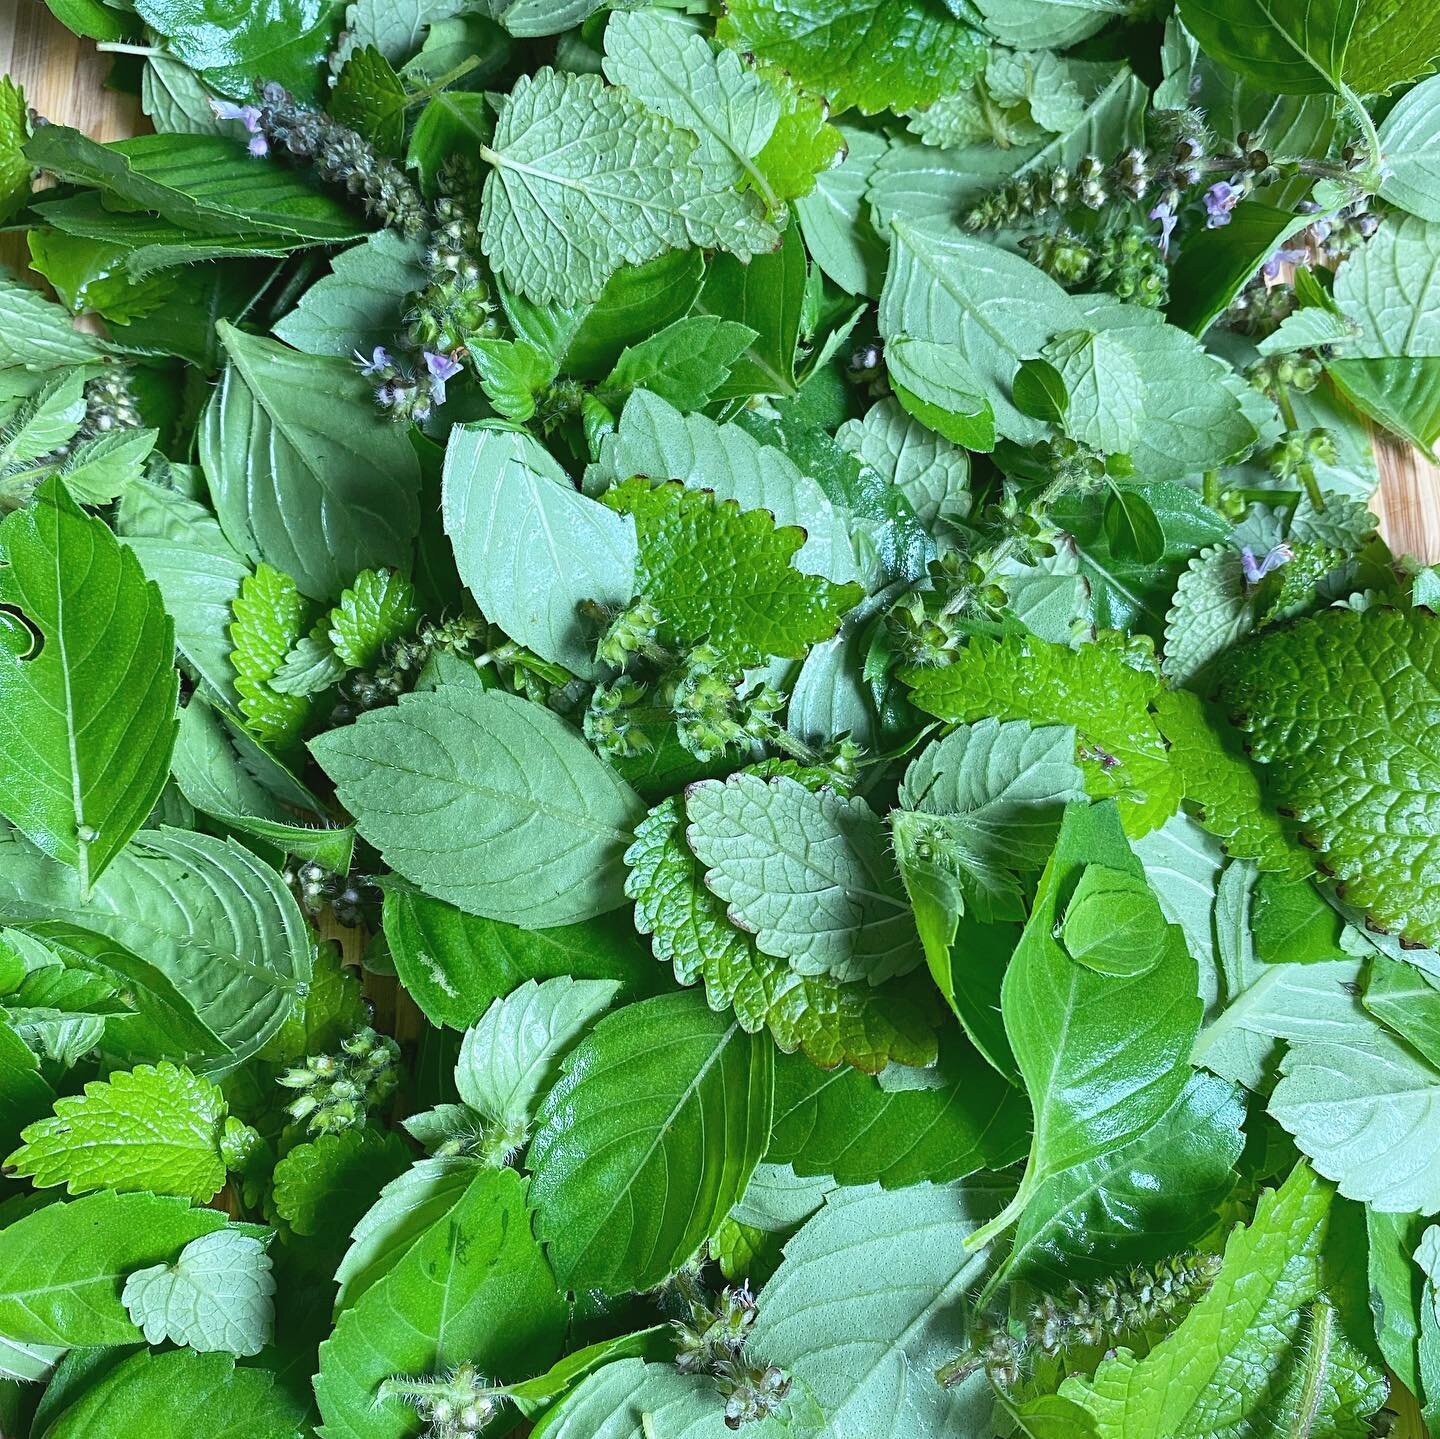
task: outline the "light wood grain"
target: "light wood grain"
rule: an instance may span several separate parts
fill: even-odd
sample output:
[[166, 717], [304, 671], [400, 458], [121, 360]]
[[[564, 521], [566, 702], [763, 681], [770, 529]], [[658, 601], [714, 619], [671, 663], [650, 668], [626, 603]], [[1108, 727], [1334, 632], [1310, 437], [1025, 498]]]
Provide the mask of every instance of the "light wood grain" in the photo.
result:
[[[47, 119], [75, 126], [101, 141], [133, 134], [147, 124], [135, 97], [103, 88], [111, 57], [97, 53], [92, 43], [77, 39], [57, 23], [39, 0], [0, 0], [0, 71], [7, 71], [24, 86], [30, 104]], [[1415, 451], [1378, 436], [1376, 448], [1382, 483], [1374, 504], [1386, 538], [1395, 550], [1428, 561], [1440, 560], [1440, 470]], [[0, 258], [13, 265], [24, 255], [11, 245], [0, 248]]]

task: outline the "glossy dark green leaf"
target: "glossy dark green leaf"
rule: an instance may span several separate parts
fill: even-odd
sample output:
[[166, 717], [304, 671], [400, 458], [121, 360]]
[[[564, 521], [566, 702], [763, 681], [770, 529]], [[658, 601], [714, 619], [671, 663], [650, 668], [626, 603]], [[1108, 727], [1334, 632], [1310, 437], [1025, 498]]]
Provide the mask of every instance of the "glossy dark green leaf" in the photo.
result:
[[1165, 536], [1155, 512], [1143, 494], [1136, 489], [1118, 488], [1112, 490], [1105, 502], [1103, 517], [1104, 529], [1111, 553], [1118, 558], [1149, 566], [1160, 560], [1165, 553]]
[[566, 1288], [599, 1288], [611, 1293], [652, 1288], [686, 1261], [738, 1201], [770, 1138], [775, 1046], [767, 1034], [746, 1035], [732, 1017], [711, 1012], [698, 992], [686, 991], [635, 1003], [604, 1017], [569, 1056], [541, 1111], [528, 1155], [537, 1229]]
[[1031, 358], [1024, 361], [1017, 371], [1012, 387], [1012, 399], [1017, 409], [1027, 415], [1054, 424], [1062, 422], [1069, 403], [1069, 397], [1062, 377], [1054, 365], [1045, 359]]
[[384, 930], [400, 981], [431, 1022], [463, 1031], [476, 1021], [492, 1003], [528, 980], [542, 980], [566, 975], [579, 979], [616, 979], [629, 997], [641, 998], [671, 987], [665, 966], [657, 963], [637, 934], [628, 911], [573, 924], [534, 931], [467, 913], [437, 899], [396, 887], [385, 894]]

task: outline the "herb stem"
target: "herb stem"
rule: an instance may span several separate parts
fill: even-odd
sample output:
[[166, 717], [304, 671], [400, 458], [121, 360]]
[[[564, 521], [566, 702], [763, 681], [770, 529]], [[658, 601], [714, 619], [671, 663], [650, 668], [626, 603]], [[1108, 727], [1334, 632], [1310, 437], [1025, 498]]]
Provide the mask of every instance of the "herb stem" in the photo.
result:
[[95, 46], [98, 52], [138, 56], [144, 58], [156, 58], [163, 57], [166, 52], [156, 47], [124, 42], [100, 42]]

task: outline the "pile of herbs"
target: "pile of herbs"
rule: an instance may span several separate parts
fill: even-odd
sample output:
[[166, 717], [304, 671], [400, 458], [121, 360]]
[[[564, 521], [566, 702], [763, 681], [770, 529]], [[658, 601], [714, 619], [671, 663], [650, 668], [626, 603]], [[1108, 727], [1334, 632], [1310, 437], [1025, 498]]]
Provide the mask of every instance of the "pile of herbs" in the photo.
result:
[[1391, 553], [1376, 531], [1371, 426], [1423, 448], [1440, 436], [1440, 41], [1440, 6], [1351, 0], [737, 0], [597, 8], [593, 0], [51, 0], [65, 22], [110, 50], [155, 132], [105, 145], [30, 111], [13, 80], [0, 87], [0, 212], [34, 272], [0, 279], [0, 1419], [11, 1439], [437, 1439], [531, 1431], [545, 1439], [932, 1439], [1440, 1435], [1440, 576]]

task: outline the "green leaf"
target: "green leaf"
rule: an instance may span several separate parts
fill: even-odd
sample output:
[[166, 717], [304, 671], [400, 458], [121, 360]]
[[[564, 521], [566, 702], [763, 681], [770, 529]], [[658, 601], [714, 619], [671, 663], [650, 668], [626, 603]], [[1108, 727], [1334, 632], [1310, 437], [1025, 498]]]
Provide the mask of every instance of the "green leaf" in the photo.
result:
[[[987, 921], [998, 906], [1011, 918], [1023, 917], [1013, 870], [1039, 870], [1048, 859], [1066, 802], [1083, 796], [1082, 776], [1075, 762], [1075, 732], [1067, 726], [1034, 727], [1024, 720], [1004, 722], [989, 718], [961, 727], [925, 749], [906, 771], [899, 795], [903, 808], [943, 818], [943, 827], [916, 826], [936, 850], [949, 849], [948, 858], [958, 865], [961, 890]], [[892, 815], [899, 839], [898, 816]]]
[[566, 976], [525, 983], [504, 998], [495, 1000], [479, 1021], [465, 1033], [455, 1074], [456, 1089], [465, 1104], [518, 1147], [528, 1133], [541, 1098], [555, 1078], [560, 1062], [613, 1000], [621, 986], [614, 980], [575, 980]]
[[1440, 1066], [1440, 988], [1421, 968], [1377, 955], [1371, 958], [1363, 1002], [1367, 1010], [1408, 1043], [1430, 1064]]
[[968, 235], [949, 219], [897, 220], [892, 225], [894, 243], [880, 303], [879, 326], [885, 339], [902, 336], [956, 346], [993, 407], [997, 433], [1024, 445], [1043, 439], [1046, 427], [1014, 405], [1010, 387], [1023, 360], [1038, 353], [1056, 331], [1084, 329], [1081, 307], [1053, 279], [1015, 255]]
[[199, 438], [200, 455], [222, 527], [235, 547], [251, 559], [262, 559], [292, 576], [303, 595], [332, 600], [361, 569], [385, 566], [406, 568], [419, 523], [419, 463], [404, 431], [377, 413], [372, 393], [351, 362], [303, 355], [222, 322], [218, 328], [229, 362], [204, 415]]
[[100, 520], [86, 516], [57, 479], [41, 485], [34, 505], [9, 516], [0, 528], [0, 550], [8, 562], [0, 573], [0, 601], [18, 634], [6, 631], [0, 646], [0, 701], [8, 718], [0, 748], [0, 810], [48, 853], [77, 869], [82, 891], [89, 891], [144, 821], [165, 784], [175, 738], [178, 677], [173, 665], [173, 633], [157, 587], [145, 580], [139, 564]]
[[372, 44], [355, 49], [345, 62], [331, 92], [328, 109], [335, 119], [364, 136], [384, 155], [397, 156], [403, 147], [409, 96], [403, 83], [386, 57]]
[[475, 913], [536, 928], [575, 922], [612, 909], [622, 901], [621, 855], [644, 808], [632, 790], [554, 713], [507, 693], [444, 685], [436, 691], [403, 696], [398, 706], [366, 713], [352, 726], [313, 739], [310, 750], [336, 783], [340, 800], [356, 817], [357, 829], [395, 871], [433, 896]]
[[485, 182], [480, 226], [487, 255], [500, 278], [539, 304], [554, 301], [567, 305], [597, 298], [611, 275], [623, 263], [641, 264], [669, 249], [720, 244], [746, 257], [771, 247], [776, 234], [736, 192], [708, 189], [706, 174], [694, 160], [695, 137], [646, 109], [622, 89], [607, 86], [595, 75], [564, 75], [547, 68], [521, 78], [501, 108], [492, 145], [479, 146], [480, 157], [493, 167]]
[[1210, 1231], [1236, 1183], [1235, 1168], [1244, 1145], [1245, 1107], [1235, 1087], [1215, 1077], [1192, 1074], [1171, 1108], [1148, 1130], [1124, 1146], [1062, 1172], [1040, 1185], [1021, 1216], [1004, 1272], [1007, 1282], [1033, 1284], [1047, 1292], [1061, 1292], [1066, 1284], [1105, 1280], [1128, 1264], [1151, 1263], [1182, 1251]]
[[837, 1191], [785, 1246], [785, 1259], [767, 1284], [749, 1343], [813, 1394], [834, 1434], [864, 1434], [873, 1439], [937, 1439], [946, 1434], [984, 1434], [990, 1423], [993, 1390], [983, 1376], [948, 1391], [930, 1378], [938, 1366], [964, 1346], [963, 1299], [981, 1279], [987, 1258], [965, 1248], [978, 1226], [994, 1209], [995, 1191], [982, 1187], [921, 1185], [893, 1191], [868, 1188]]
[[513, 1170], [481, 1172], [456, 1206], [434, 1224], [387, 1273], [342, 1314], [332, 1336], [322, 1344], [315, 1391], [327, 1439], [401, 1439], [414, 1433], [414, 1410], [396, 1399], [381, 1399], [377, 1391], [387, 1377], [436, 1375], [463, 1361], [473, 1363], [481, 1373], [518, 1377], [546, 1366], [559, 1350], [566, 1314], [542, 1251], [531, 1233], [524, 1182]]
[[1284, 962], [1286, 950], [1277, 945], [1264, 951], [1277, 957], [1273, 963], [1262, 958], [1252, 931], [1252, 897], [1255, 870], [1247, 864], [1231, 864], [1221, 877], [1215, 915], [1217, 971], [1210, 1016], [1191, 1053], [1191, 1061], [1257, 1091], [1265, 1088], [1281, 1052], [1276, 1040], [1299, 1044], [1353, 1031], [1365, 1022], [1354, 992], [1361, 973], [1360, 960], [1342, 959], [1296, 963]]
[[176, 642], [181, 654], [214, 694], [234, 710], [240, 706], [230, 662], [231, 644], [228, 632], [234, 602], [239, 598], [242, 582], [251, 574], [250, 568], [225, 538], [217, 521], [203, 505], [141, 479], [128, 489], [117, 515], [117, 527], [125, 543], [134, 551], [147, 578], [158, 585], [168, 614], [174, 617]]
[[1181, 480], [1242, 457], [1258, 439], [1258, 431], [1240, 397], [1246, 393], [1227, 364], [1203, 349], [1194, 337], [1162, 320], [1153, 310], [1103, 297], [1091, 297], [1082, 302], [1085, 324], [1120, 344], [1129, 353], [1140, 378], [1138, 419], [1126, 451], [1145, 480]]
[[1138, 363], [1124, 343], [1112, 334], [1078, 330], [1055, 336], [1042, 352], [1059, 374], [1068, 400], [1063, 408], [1065, 431], [1074, 438], [1107, 453], [1126, 453], [1137, 435], [1143, 411], [1143, 383]]
[[[60, 179], [100, 189], [132, 208], [156, 213], [167, 225], [146, 227], [148, 233], [166, 235], [143, 263], [127, 262], [134, 279], [145, 269], [183, 263], [186, 242], [221, 246], [221, 253], [233, 253], [227, 245], [283, 251], [305, 244], [346, 242], [362, 238], [366, 228], [340, 201], [313, 188], [296, 172], [277, 165], [257, 165], [234, 140], [211, 134], [148, 135], [102, 145], [63, 125], [40, 126], [25, 148], [31, 161]], [[248, 98], [251, 89], [247, 79], [241, 89]]]
[[1431, 77], [1408, 91], [1388, 113], [1378, 129], [1387, 172], [1381, 186], [1382, 196], [1405, 211], [1429, 221], [1440, 221], [1440, 134], [1440, 77]]
[[967, 1045], [949, 1042], [937, 1068], [917, 1072], [923, 1086], [904, 1089], [886, 1088], [886, 1082], [845, 1068], [822, 1072], [801, 1058], [783, 1060], [778, 1064], [774, 1124], [767, 1161], [791, 1166], [801, 1176], [829, 1175], [844, 1187], [877, 1183], [888, 1189], [963, 1178], [981, 1169], [1001, 1169], [1025, 1152], [1030, 1114], [1022, 1093], [994, 1072], [976, 1064]]
[[724, 1432], [724, 1403], [709, 1376], [677, 1372], [673, 1364], [646, 1362], [640, 1357], [624, 1357], [604, 1365], [584, 1378], [564, 1402], [553, 1408], [535, 1431], [543, 1439], [644, 1439], [647, 1429], [668, 1439], [719, 1439]]
[[264, 743], [284, 749], [296, 744], [311, 709], [309, 697], [279, 691], [271, 684], [302, 632], [306, 606], [292, 578], [262, 561], [254, 573], [241, 579], [239, 593], [232, 605], [233, 620], [228, 629], [232, 647], [229, 658], [240, 709], [250, 730]]
[[878, 296], [883, 281], [887, 248], [870, 219], [865, 195], [875, 166], [888, 147], [884, 139], [869, 132], [848, 127], [840, 129], [847, 151], [841, 163], [818, 174], [813, 192], [797, 200], [795, 208], [807, 250], [825, 275], [848, 293], [857, 296]]
[[1181, 0], [1180, 17], [1208, 54], [1266, 89], [1285, 94], [1328, 93], [1338, 86], [1360, 0]]
[[28, 115], [23, 89], [8, 75], [0, 79], [0, 221], [7, 222], [28, 201], [31, 187], [31, 165], [24, 153], [24, 145], [28, 135]]
[[1119, 558], [1137, 561], [1142, 564], [1154, 564], [1163, 557], [1165, 548], [1164, 533], [1154, 512], [1141, 491], [1135, 489], [1114, 487], [1106, 500], [1103, 513], [1106, 536], [1112, 554]]
[[1430, 455], [1436, 440], [1440, 438], [1440, 357], [1421, 358], [1339, 359], [1327, 363], [1326, 372], [1340, 394], [1360, 413]]
[[1128, 847], [1115, 806], [1073, 804], [1067, 808], [1054, 852], [1042, 878], [1029, 921], [1005, 975], [1001, 1005], [1006, 1029], [1036, 1116], [1030, 1155], [1017, 1199], [982, 1234], [986, 1239], [1019, 1216], [1039, 1185], [1068, 1168], [1112, 1153], [1150, 1128], [1172, 1106], [1188, 1075], [1184, 1062], [1198, 1031], [1201, 1015], [1194, 963], [1177, 928], [1165, 926], [1162, 957], [1155, 969], [1135, 977], [1098, 974], [1073, 961], [1054, 934], [1065, 905], [1088, 866], [1099, 864], [1142, 879], [1143, 869]]
[[936, 531], [947, 520], [962, 520], [970, 511], [972, 502], [969, 492], [970, 463], [965, 450], [929, 432], [905, 413], [897, 401], [887, 398], [868, 410], [862, 420], [845, 421], [834, 438], [857, 459], [903, 493], [926, 530]]
[[93, 1189], [142, 1190], [209, 1201], [225, 1183], [225, 1165], [219, 1152], [227, 1109], [221, 1092], [209, 1081], [171, 1063], [114, 1073], [108, 1081], [91, 1081], [82, 1094], [57, 1099], [54, 1117], [36, 1122], [24, 1130], [22, 1146], [5, 1160], [6, 1171], [31, 1177], [38, 1188], [64, 1184], [71, 1195]]
[[700, 290], [706, 265], [704, 254], [694, 250], [672, 250], [640, 265], [624, 265], [609, 278], [596, 302], [568, 309], [552, 307], [547, 316], [547, 330], [559, 326], [553, 335], [537, 330], [535, 310], [527, 302], [501, 288], [501, 295], [517, 333], [559, 362], [563, 358], [567, 372], [582, 379], [599, 380], [607, 373], [627, 345], [640, 341], [689, 313]]
[[329, 828], [299, 823], [247, 769], [222, 720], [203, 699], [193, 696], [182, 713], [173, 769], [176, 782], [183, 796], [199, 810], [285, 854], [313, 860], [338, 873], [348, 873], [354, 843], [354, 829], [348, 826]]
[[220, 92], [248, 99], [258, 80], [274, 80], [307, 99], [315, 94], [319, 80], [319, 66], [329, 51], [336, 21], [337, 0], [269, 0], [234, 17], [214, 0], [198, 5], [181, 0], [141, 0], [136, 8], [142, 19], [165, 39], [169, 53], [203, 75]]
[[368, 1126], [347, 1129], [294, 1145], [274, 1167], [272, 1201], [274, 1210], [296, 1234], [311, 1237], [323, 1235], [332, 1245], [358, 1222], [381, 1187], [405, 1171], [412, 1155], [401, 1134]]
[[232, 1356], [178, 1350], [164, 1353], [139, 1352], [121, 1360], [103, 1373], [46, 1427], [48, 1439], [127, 1439], [142, 1432], [164, 1433], [168, 1439], [298, 1439], [305, 1419], [304, 1407], [273, 1373], [263, 1368], [236, 1367]]
[[356, 352], [369, 356], [376, 346], [389, 345], [402, 327], [408, 293], [423, 288], [427, 278], [420, 246], [387, 229], [336, 255], [331, 262], [331, 274], [321, 277], [303, 293], [298, 304], [273, 327], [273, 333], [287, 344], [305, 353], [338, 357], [349, 361]]
[[1061, 424], [1071, 401], [1065, 380], [1059, 369], [1048, 360], [1036, 357], [1023, 361], [1015, 375], [1012, 387], [1012, 402], [1021, 413], [1051, 424]]
[[1361, 0], [1345, 58], [1344, 78], [1358, 94], [1383, 94], [1433, 72], [1440, 49], [1440, 18], [1428, 11], [1415, 12], [1394, 0]]
[[817, 481], [803, 473], [797, 463], [775, 445], [763, 443], [736, 424], [720, 425], [701, 415], [685, 416], [648, 391], [636, 391], [627, 402], [616, 432], [602, 440], [599, 461], [587, 471], [585, 487], [590, 493], [637, 475], [662, 476], [682, 481], [688, 488], [712, 491], [718, 501], [734, 501], [743, 510], [768, 510], [779, 527], [800, 526], [808, 536], [794, 556], [796, 569], [841, 583], [859, 577], [860, 570], [848, 532], [847, 517], [828, 497]]
[[1347, 348], [1347, 355], [1361, 358], [1434, 357], [1440, 354], [1440, 321], [1435, 318], [1435, 306], [1440, 303], [1440, 226], [1412, 216], [1401, 216], [1376, 234], [1377, 245], [1368, 245], [1340, 266], [1335, 276], [1334, 297], [1343, 314], [1360, 325], [1361, 333]]
[[212, 1209], [193, 1209], [180, 1199], [144, 1194], [101, 1193], [70, 1202], [54, 1202], [11, 1222], [0, 1234], [0, 1330], [12, 1341], [66, 1346], [124, 1345], [138, 1342], [139, 1332], [121, 1303], [123, 1279], [139, 1267], [171, 1261], [188, 1242], [226, 1227], [226, 1216]]
[[1421, 1217], [1389, 1215], [1366, 1209], [1368, 1243], [1367, 1270], [1370, 1288], [1370, 1302], [1375, 1321], [1376, 1339], [1387, 1363], [1401, 1383], [1416, 1395], [1422, 1392], [1419, 1364], [1422, 1307], [1426, 1302], [1422, 1272], [1413, 1257], [1425, 1223]]
[[643, 1001], [604, 1017], [565, 1061], [561, 1078], [544, 1102], [528, 1155], [537, 1225], [563, 1286], [616, 1292], [654, 1287], [683, 1264], [738, 1201], [769, 1140], [773, 1086], [773, 1054], [768, 1038], [746, 1036], [734, 1022], [713, 1014], [695, 994], [675, 994]]
[[[1342, 884], [1348, 902], [1366, 910], [1374, 922], [1427, 945], [1440, 944], [1440, 827], [1419, 798], [1440, 786], [1434, 734], [1437, 688], [1440, 684], [1440, 621], [1427, 611], [1374, 609], [1361, 613], [1335, 608], [1266, 634], [1231, 655], [1223, 669], [1221, 691], [1225, 706], [1249, 737], [1251, 756], [1265, 767], [1265, 788], [1273, 805], [1292, 814], [1299, 833]], [[1358, 732], [1355, 716], [1365, 716]]]
[[786, 70], [800, 86], [826, 96], [834, 113], [856, 106], [864, 115], [890, 109], [901, 111], [927, 105], [968, 81], [982, 65], [984, 52], [981, 34], [936, 6], [913, 0], [820, 0], [801, 6], [790, 0], [735, 0], [719, 23], [718, 34], [724, 42]]
[[258, 1354], [269, 1341], [274, 1321], [274, 1281], [263, 1241], [227, 1228], [187, 1243], [174, 1263], [136, 1270], [127, 1278], [121, 1301], [152, 1346], [168, 1341], [200, 1351], [219, 1351], [238, 1356]]
[[994, 448], [995, 425], [993, 408], [960, 345], [940, 343], [899, 335], [890, 337], [884, 351], [887, 370], [899, 402], [918, 420], [950, 441], [971, 450], [986, 451]]
[[1335, 1221], [1331, 1211], [1332, 1189], [1301, 1162], [1280, 1190], [1263, 1192], [1249, 1227], [1235, 1230], [1227, 1244], [1223, 1265], [1208, 1293], [1189, 1312], [1178, 1327], [1141, 1360], [1125, 1348], [1101, 1362], [1092, 1381], [1072, 1377], [1061, 1384], [1061, 1394], [1089, 1411], [1098, 1439], [1158, 1439], [1169, 1435], [1243, 1432], [1256, 1423], [1282, 1425], [1278, 1432], [1359, 1433], [1362, 1418], [1383, 1403], [1386, 1389], [1383, 1373], [1354, 1348], [1322, 1293], [1322, 1254]]
[[636, 936], [628, 915], [595, 918], [581, 923], [532, 931], [470, 914], [420, 894], [391, 887], [384, 897], [384, 930], [401, 982], [432, 1024], [463, 1030], [478, 1020], [493, 1001], [504, 997], [529, 979], [542, 981], [566, 975], [577, 980], [616, 980], [630, 997], [643, 997], [664, 987], [663, 977]]
[[732, 256], [716, 256], [708, 263], [705, 281], [696, 304], [696, 312], [746, 326], [756, 334], [732, 367], [727, 380], [716, 389], [715, 399], [746, 399], [758, 395], [792, 396], [797, 392], [796, 367], [802, 328], [805, 324], [807, 269], [805, 250], [797, 226], [790, 225], [776, 249], [743, 262]]
[[1174, 603], [1167, 616], [1163, 670], [1176, 683], [1190, 683], [1254, 629], [1258, 618], [1245, 576], [1241, 553], [1230, 545], [1209, 546], [1191, 560], [1176, 589]]
[[367, 668], [373, 665], [387, 645], [409, 633], [419, 618], [414, 586], [404, 575], [392, 570], [360, 572], [349, 588], [343, 591], [329, 618], [329, 637], [337, 655], [350, 668]]
[[846, 153], [846, 139], [838, 128], [828, 122], [830, 111], [825, 98], [798, 89], [784, 70], [765, 66], [760, 72], [780, 97], [781, 115], [769, 140], [755, 161], [778, 201], [804, 198], [814, 190], [820, 175], [840, 162]]
[[578, 609], [585, 600], [620, 609], [631, 599], [635, 564], [634, 524], [577, 492], [559, 465], [536, 439], [518, 430], [483, 424], [454, 429], [446, 453], [442, 507], [460, 575], [487, 617], [501, 626], [513, 640], [587, 678], [595, 674], [594, 637], [585, 627]]
[[987, 717], [1074, 726], [1086, 789], [1093, 797], [1118, 796], [1129, 832], [1139, 835], [1163, 822], [1179, 803], [1179, 781], [1148, 708], [1159, 688], [1155, 677], [1129, 667], [1112, 648], [1084, 643], [1075, 651], [1030, 637], [1011, 637], [998, 643], [975, 638], [948, 667], [901, 672], [919, 709], [951, 723], [970, 723]]
[[757, 332], [745, 325], [707, 315], [693, 315], [681, 319], [634, 345], [626, 348], [600, 389], [609, 403], [612, 395], [618, 400], [634, 388], [646, 388], [685, 413], [703, 407], [724, 387], [734, 364], [757, 336]]
[[862, 798], [844, 799], [829, 791], [814, 792], [790, 778], [767, 779], [741, 772], [725, 782], [709, 781], [692, 786], [686, 793], [689, 845], [705, 869], [705, 885], [727, 904], [730, 919], [752, 932], [761, 951], [787, 960], [798, 974], [829, 974], [841, 981], [867, 980], [873, 984], [914, 969], [922, 957], [909, 906], [887, 851], [884, 825]]
[[858, 585], [836, 585], [821, 577], [801, 573], [790, 564], [805, 542], [804, 532], [797, 527], [777, 528], [770, 514], [676, 483], [652, 486], [639, 477], [607, 491], [606, 504], [633, 517], [638, 551], [633, 588], [656, 606], [664, 622], [661, 632], [665, 643], [688, 648], [706, 641], [738, 664], [758, 664], [769, 656], [800, 657], [813, 644], [828, 638], [837, 630], [841, 616], [863, 597]]
[[1156, 695], [1155, 708], [1160, 727], [1169, 742], [1172, 759], [1179, 769], [1184, 796], [1199, 805], [1205, 828], [1220, 837], [1233, 857], [1254, 859], [1262, 870], [1303, 877], [1311, 868], [1302, 851], [1287, 840], [1280, 818], [1265, 805], [1259, 773], [1243, 752], [1234, 731], [1197, 696], [1184, 691], [1166, 690]]
[[1434, 1214], [1440, 1207], [1440, 1186], [1426, 1158], [1440, 1129], [1440, 1071], [1374, 1025], [1362, 1024], [1332, 1040], [1292, 1044], [1281, 1065], [1282, 1078], [1270, 1098], [1269, 1112], [1291, 1135], [1319, 1172], [1337, 1181], [1341, 1193], [1386, 1212]]
[[753, 68], [746, 67], [732, 50], [717, 50], [681, 16], [652, 10], [616, 13], [605, 29], [603, 70], [610, 83], [621, 86], [648, 108], [698, 136], [697, 162], [707, 174], [707, 187], [737, 186], [748, 180], [762, 198], [768, 195], [768, 182], [754, 161], [774, 133], [781, 111], [779, 95]]
[[378, 1198], [352, 1230], [353, 1240], [334, 1275], [339, 1286], [336, 1311], [348, 1308], [393, 1269], [426, 1233], [457, 1206], [477, 1174], [479, 1162], [472, 1157], [422, 1159], [385, 1185]]
[[1169, 941], [1166, 923], [1145, 879], [1133, 873], [1116, 870], [1100, 863], [1085, 866], [1065, 909], [1060, 939], [1071, 959], [1101, 974], [1121, 978], [1136, 978], [1150, 973], [1162, 960]]
[[41, 371], [61, 366], [92, 362], [104, 354], [104, 347], [91, 335], [75, 330], [66, 311], [33, 288], [0, 273], [0, 368], [23, 367], [28, 370]]
[[518, 423], [531, 418], [535, 413], [538, 397], [555, 379], [559, 369], [552, 358], [524, 340], [474, 339], [467, 342], [467, 351], [478, 373], [482, 388], [497, 413], [504, 418]]
[[[164, 997], [175, 992], [194, 1010], [189, 1022], [178, 1019], [189, 1042], [199, 1042], [193, 1018], [207, 1026], [213, 1045], [193, 1056], [221, 1066], [240, 1063], [261, 1048], [289, 1014], [297, 992], [311, 980], [311, 935], [297, 904], [277, 873], [235, 842], [166, 829], [145, 832], [118, 857], [85, 898], [74, 875], [13, 835], [0, 838], [0, 911], [16, 924], [44, 932], [54, 924], [101, 933], [132, 952], [170, 982], [159, 985], [143, 972], [132, 980], [154, 988], [172, 1017], [176, 1008]], [[130, 970], [126, 956], [101, 945], [96, 952], [100, 965]], [[93, 936], [73, 936], [82, 953], [91, 953]]]
[[630, 868], [625, 891], [635, 902], [635, 927], [651, 936], [656, 959], [672, 964], [676, 979], [684, 985], [703, 980], [712, 1009], [733, 1008], [742, 1028], [751, 1033], [768, 1026], [777, 1045], [787, 1054], [800, 1048], [814, 1064], [829, 1067], [845, 1062], [867, 1071], [878, 1071], [891, 1061], [923, 1066], [935, 1059], [935, 1013], [923, 990], [889, 985], [876, 988], [866, 983], [840, 984], [830, 975], [800, 976], [783, 960], [761, 953], [752, 937], [729, 922], [724, 904], [704, 887], [703, 870], [685, 841], [686, 816], [680, 796], [660, 802], [635, 829], [635, 841], [624, 857]]

